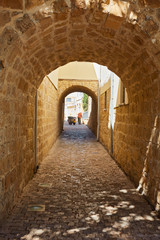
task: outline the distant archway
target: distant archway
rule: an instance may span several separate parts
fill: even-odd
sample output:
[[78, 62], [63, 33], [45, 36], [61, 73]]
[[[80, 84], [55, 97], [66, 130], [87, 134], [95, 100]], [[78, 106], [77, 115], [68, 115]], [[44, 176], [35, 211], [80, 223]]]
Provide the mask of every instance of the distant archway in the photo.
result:
[[[62, 132], [63, 127], [64, 115], [63, 117], [64, 109], [64, 100], [67, 95], [73, 92], [83, 92], [89, 95], [92, 99], [92, 105], [90, 117], [88, 124], [88, 127], [92, 130], [95, 135], [97, 134], [97, 107], [98, 101], [97, 97], [98, 91], [98, 81], [95, 82], [95, 81], [88, 83], [89, 82], [85, 80], [80, 82], [79, 85], [75, 85], [78, 84], [73, 82], [75, 81], [69, 81], [68, 82], [72, 85], [63, 91], [62, 91], [59, 96], [59, 101], [58, 112], [59, 116], [58, 119], [61, 119], [59, 128]], [[90, 85], [90, 88], [83, 86], [85, 83], [86, 81], [86, 85]], [[64, 85], [64, 82], [63, 83], [62, 82], [62, 80], [60, 84]], [[59, 88], [60, 89], [61, 89], [60, 85]], [[64, 81], [67, 82], [67, 81], [67, 80]]]

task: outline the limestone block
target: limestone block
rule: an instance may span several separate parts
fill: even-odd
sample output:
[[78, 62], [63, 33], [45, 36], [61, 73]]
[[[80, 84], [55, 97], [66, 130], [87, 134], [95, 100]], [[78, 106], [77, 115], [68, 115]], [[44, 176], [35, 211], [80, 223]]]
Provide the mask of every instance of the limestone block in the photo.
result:
[[0, 2], [0, 6], [3, 7], [15, 9], [23, 9], [23, 0], [13, 0], [15, 1], [11, 0], [1, 0]]
[[80, 30], [82, 29], [76, 29], [78, 30], [73, 30], [69, 33], [73, 36], [77, 36], [77, 35], [81, 36], [83, 34], [84, 30], [85, 29]]
[[80, 19], [83, 20], [83, 18], [81, 18], [84, 13], [84, 9], [79, 9], [76, 8], [72, 9], [70, 16], [71, 21], [74, 19], [77, 23]]
[[124, 18], [122, 17], [116, 16], [112, 14], [110, 14], [105, 23], [105, 27], [117, 30], [118, 29], [119, 29], [121, 25], [124, 20]]
[[8, 47], [12, 45], [18, 38], [18, 34], [14, 29], [10, 27], [6, 27], [3, 31], [1, 35], [0, 36], [0, 44], [1, 54], [5, 53], [8, 49]]
[[56, 12], [62, 12], [62, 8], [64, 11], [68, 11], [68, 6], [67, 1], [61, 0], [57, 0], [59, 1], [54, 1], [53, 3], [53, 7]]
[[74, 1], [76, 0], [71, 0], [72, 3], [75, 4], [76, 7], [81, 8], [85, 8], [86, 6], [85, 0], [78, 0]]
[[155, 8], [159, 8], [160, 4], [160, 0], [145, 0], [146, 4], [151, 7]]
[[23, 33], [24, 33], [30, 29], [32, 29], [32, 31], [30, 35], [32, 36], [33, 32], [34, 34], [35, 29], [33, 21], [31, 20], [28, 14], [23, 14], [25, 15], [21, 18], [17, 19], [15, 25], [16, 23], [16, 28]]
[[55, 29], [55, 35], [64, 34], [66, 33], [67, 28], [65, 27], [61, 27], [63, 28], [59, 28]]
[[142, 46], [144, 43], [143, 39], [138, 36], [135, 36], [134, 38], [134, 42], [138, 45]]
[[10, 186], [11, 188], [11, 186], [14, 182], [16, 178], [16, 169], [15, 167], [12, 171], [8, 172], [6, 176], [5, 177], [5, 187], [7, 190]]
[[68, 13], [62, 12], [58, 13], [54, 13], [53, 17], [54, 15], [54, 19], [56, 22], [61, 21], [67, 20], [68, 16]]
[[40, 5], [47, 1], [48, 0], [25, 0], [25, 5], [26, 9], [29, 9]]
[[144, 27], [146, 31], [150, 34], [154, 34], [158, 31], [159, 27], [157, 23], [152, 19], [148, 19], [145, 23]]
[[53, 19], [50, 17], [46, 17], [40, 20], [40, 24], [42, 29], [48, 28], [49, 26], [53, 24]]
[[[105, 29], [103, 30], [105, 31], [101, 31], [101, 33], [104, 37], [108, 38], [112, 38], [113, 39], [115, 35], [115, 31], [112, 29], [107, 29], [109, 28]], [[107, 26], [107, 25], [106, 24], [106, 26]], [[108, 27], [109, 27], [109, 26], [108, 25]], [[113, 28], [114, 28], [114, 27], [113, 26]]]
[[6, 58], [6, 60], [7, 64], [11, 65], [16, 59], [16, 57], [20, 57], [22, 53], [21, 52], [20, 48], [19, 48], [16, 46], [15, 46], [12, 51], [10, 55], [9, 53]]
[[[160, 191], [158, 191], [157, 196], [157, 202], [160, 206]], [[160, 211], [160, 208], [159, 209]]]
[[160, 21], [160, 8], [158, 8], [156, 12], [156, 15], [159, 21]]
[[5, 179], [3, 175], [0, 175], [0, 193], [2, 194], [4, 190], [5, 184]]
[[11, 18], [10, 16], [10, 12], [8, 11], [4, 11], [6, 10], [0, 12], [0, 27], [3, 27], [6, 23], [10, 22]]

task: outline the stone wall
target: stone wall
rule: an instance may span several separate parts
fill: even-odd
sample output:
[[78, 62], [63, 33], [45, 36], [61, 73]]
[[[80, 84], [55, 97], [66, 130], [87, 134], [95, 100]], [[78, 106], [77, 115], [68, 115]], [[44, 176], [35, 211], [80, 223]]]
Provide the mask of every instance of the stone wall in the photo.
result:
[[[114, 138], [115, 157], [125, 171], [135, 183], [135, 184], [141, 188], [140, 191], [145, 194], [151, 203], [155, 206], [157, 202], [158, 193], [160, 188], [159, 184], [160, 182], [160, 138], [159, 140], [160, 127], [159, 123], [160, 113], [159, 109], [160, 103], [160, 86], [159, 75], [153, 63], [149, 61], [147, 55], [143, 63], [141, 58], [134, 69], [133, 73], [126, 82], [128, 87], [129, 99], [129, 105], [120, 107], [116, 111], [115, 131]], [[148, 67], [150, 70], [150, 74], [147, 74]], [[128, 85], [128, 81], [132, 81], [132, 84]]]
[[51, 82], [47, 77], [45, 77], [38, 90], [38, 112], [37, 133], [37, 162], [40, 163], [46, 155], [55, 142], [60, 132], [58, 128], [58, 92], [54, 85]]
[[[137, 67], [137, 73], [130, 77], [130, 79], [134, 78], [134, 85], [128, 85], [127, 91], [129, 94], [129, 104], [119, 106], [114, 109], [115, 115], [115, 119], [113, 135], [113, 156], [117, 162], [138, 188], [140, 192], [147, 196], [148, 200], [155, 206], [160, 203], [159, 196], [160, 168], [160, 140], [159, 136], [160, 128], [160, 111], [159, 107], [160, 99], [159, 91], [160, 87], [160, 83], [158, 75], [153, 69], [153, 73], [149, 76], [140, 74]], [[111, 151], [110, 144], [111, 134], [109, 125], [107, 124], [109, 120], [109, 112], [103, 110], [104, 106], [104, 93], [100, 98], [101, 103], [100, 112], [100, 140], [109, 151]], [[142, 79], [145, 79], [145, 85], [141, 88]], [[129, 79], [125, 80], [124, 81], [127, 85]], [[141, 67], [146, 65], [141, 64]]]
[[[17, 198], [22, 191], [24, 187], [33, 176], [35, 163], [34, 158], [34, 95], [28, 84], [29, 91], [26, 95], [24, 83], [21, 83], [21, 86], [18, 88], [15, 87], [15, 79], [11, 74], [10, 79], [10, 85], [4, 87], [0, 95], [0, 219], [7, 215], [10, 211]], [[22, 91], [20, 88], [23, 88], [23, 93]]]
[[[5, 118], [1, 114], [0, 121], [1, 125], [0, 132], [1, 132], [0, 139], [0, 143], [4, 142], [0, 147], [0, 155], [1, 159], [0, 164], [0, 213], [1, 211], [0, 219], [7, 215], [11, 210], [19, 195], [30, 179], [33, 177], [35, 168], [35, 92], [31, 91], [29, 95], [16, 89], [13, 82], [10, 88], [11, 94], [9, 95], [7, 100], [2, 100], [0, 107], [1, 113], [5, 113]], [[57, 91], [52, 83], [46, 78], [45, 78], [38, 90], [38, 111], [37, 144], [37, 155], [38, 165], [56, 140], [59, 132], [57, 121], [57, 116], [58, 96]]]
[[111, 139], [110, 135], [111, 137], [110, 121], [109, 117], [110, 113], [110, 88], [106, 91], [107, 93], [107, 106], [105, 109], [105, 93], [103, 93], [100, 97], [100, 126], [99, 135], [100, 141], [109, 151], [110, 152]]
[[95, 135], [96, 137], [97, 135], [97, 102], [96, 102], [93, 100], [92, 99], [91, 111], [89, 119], [87, 125]]

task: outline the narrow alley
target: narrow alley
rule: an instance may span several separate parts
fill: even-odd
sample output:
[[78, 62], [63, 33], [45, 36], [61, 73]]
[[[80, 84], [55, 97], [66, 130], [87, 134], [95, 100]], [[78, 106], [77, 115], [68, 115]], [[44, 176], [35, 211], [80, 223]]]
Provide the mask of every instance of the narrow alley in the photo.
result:
[[103, 240], [101, 239], [130, 240], [156, 240], [160, 239], [160, 222], [156, 217], [149, 204], [136, 191], [133, 185], [119, 168], [101, 144], [97, 142], [95, 137], [89, 129], [83, 125], [70, 126], [66, 124], [63, 132], [40, 166], [37, 173], [25, 188], [23, 193], [19, 201], [8, 219], [0, 229], [0, 240], [18, 240], [22, 239], [26, 240], [69, 239], [81, 240], [86, 239]]

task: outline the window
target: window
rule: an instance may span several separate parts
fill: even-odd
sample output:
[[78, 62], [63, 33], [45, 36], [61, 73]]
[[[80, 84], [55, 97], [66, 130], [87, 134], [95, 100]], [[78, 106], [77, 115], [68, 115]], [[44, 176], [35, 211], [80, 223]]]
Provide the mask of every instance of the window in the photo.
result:
[[66, 98], [66, 102], [71, 102], [71, 98]]
[[[119, 78], [118, 84], [116, 87], [115, 85], [115, 89], [117, 89], [117, 94], [116, 107], [123, 105], [129, 104], [128, 103], [128, 97], [127, 90], [124, 86], [121, 80]], [[118, 86], [118, 89], [117, 87]]]
[[107, 91], [105, 91], [104, 99], [105, 97], [104, 102], [104, 109], [107, 109]]

